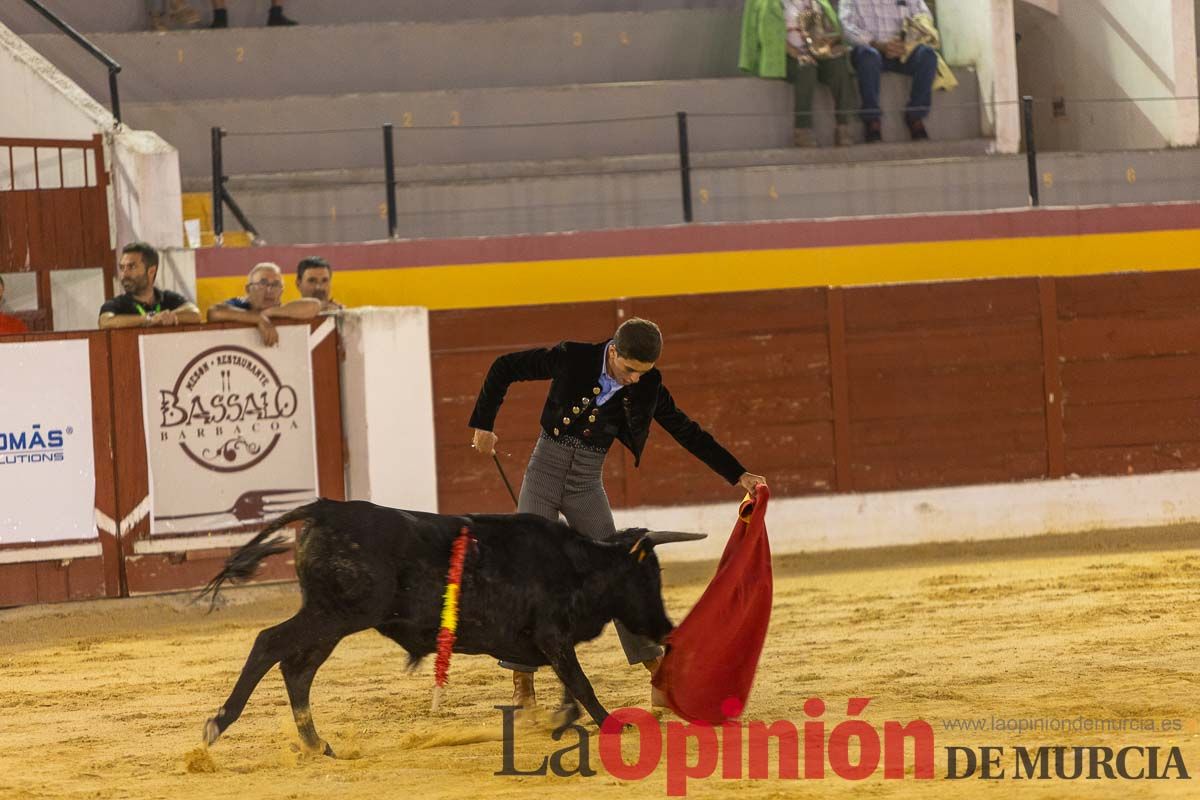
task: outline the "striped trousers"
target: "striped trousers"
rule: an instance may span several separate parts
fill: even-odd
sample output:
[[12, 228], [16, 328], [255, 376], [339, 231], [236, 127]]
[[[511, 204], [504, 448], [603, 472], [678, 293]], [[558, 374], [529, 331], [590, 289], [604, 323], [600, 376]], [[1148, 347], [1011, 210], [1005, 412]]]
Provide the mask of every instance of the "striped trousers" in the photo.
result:
[[[518, 511], [537, 515], [556, 522], [561, 514], [574, 529], [595, 540], [605, 540], [616, 534], [615, 525], [603, 482], [603, 466], [607, 453], [569, 446], [557, 442], [542, 434], [538, 439], [524, 476], [518, 502]], [[632, 665], [653, 659], [663, 654], [663, 649], [650, 639], [631, 633], [619, 622], [614, 622], [618, 635], [628, 661]], [[535, 672], [535, 667], [500, 660], [501, 667], [523, 672]]]

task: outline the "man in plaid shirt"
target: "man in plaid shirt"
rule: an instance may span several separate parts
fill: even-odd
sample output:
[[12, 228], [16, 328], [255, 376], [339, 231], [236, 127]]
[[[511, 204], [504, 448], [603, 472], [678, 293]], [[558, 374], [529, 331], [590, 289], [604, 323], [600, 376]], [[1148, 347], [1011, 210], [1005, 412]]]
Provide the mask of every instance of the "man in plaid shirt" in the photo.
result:
[[881, 141], [881, 114], [879, 100], [882, 71], [898, 72], [912, 77], [911, 95], [906, 110], [906, 119], [912, 140], [928, 139], [923, 121], [928, 115], [932, 99], [932, 85], [937, 73], [938, 61], [936, 51], [927, 45], [918, 45], [905, 60], [904, 24], [906, 18], [922, 15], [932, 16], [924, 0], [841, 0], [839, 11], [844, 36], [853, 46], [851, 59], [859, 79], [865, 142]]

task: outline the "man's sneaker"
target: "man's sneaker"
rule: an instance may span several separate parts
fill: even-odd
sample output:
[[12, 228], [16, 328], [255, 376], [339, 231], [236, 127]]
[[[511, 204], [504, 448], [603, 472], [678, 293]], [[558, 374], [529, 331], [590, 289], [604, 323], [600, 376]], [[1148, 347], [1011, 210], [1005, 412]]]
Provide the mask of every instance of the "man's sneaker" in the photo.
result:
[[882, 124], [880, 119], [875, 119], [864, 122], [864, 143], [876, 143], [882, 141]]
[[928, 140], [929, 136], [922, 119], [908, 120], [908, 127], [912, 141]]
[[213, 19], [210, 28], [213, 29], [223, 29], [228, 28], [228, 13], [227, 9], [213, 9]]
[[299, 23], [283, 15], [282, 7], [278, 6], [272, 6], [269, 13], [267, 24], [269, 26], [294, 26]]

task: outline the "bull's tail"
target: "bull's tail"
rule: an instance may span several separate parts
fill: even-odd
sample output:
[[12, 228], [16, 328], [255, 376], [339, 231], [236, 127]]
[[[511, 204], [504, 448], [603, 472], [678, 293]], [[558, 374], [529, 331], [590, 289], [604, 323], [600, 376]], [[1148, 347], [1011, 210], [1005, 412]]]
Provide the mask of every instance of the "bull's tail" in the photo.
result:
[[226, 581], [243, 582], [253, 577], [260, 562], [272, 555], [288, 552], [290, 545], [282, 536], [271, 536], [292, 522], [311, 520], [313, 507], [317, 504], [310, 504], [293, 510], [278, 518], [230, 556], [226, 561], [224, 568], [199, 592], [192, 602], [198, 602], [206, 597], [210, 598], [209, 613], [215, 607], [220, 589]]

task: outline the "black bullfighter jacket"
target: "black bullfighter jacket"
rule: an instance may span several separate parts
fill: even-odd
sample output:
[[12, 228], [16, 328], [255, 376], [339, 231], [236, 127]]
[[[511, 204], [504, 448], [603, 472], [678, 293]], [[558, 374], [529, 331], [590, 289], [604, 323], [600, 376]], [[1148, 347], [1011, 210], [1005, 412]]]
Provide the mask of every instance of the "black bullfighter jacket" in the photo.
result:
[[677, 407], [657, 367], [645, 373], [637, 383], [623, 387], [600, 408], [593, 403], [601, 391], [599, 379], [607, 342], [587, 343], [565, 341], [551, 348], [540, 348], [507, 354], [496, 359], [487, 374], [469, 422], [469, 427], [491, 431], [509, 386], [515, 381], [552, 380], [540, 420], [542, 429], [549, 437], [574, 436], [595, 446], [607, 448], [615, 438], [632, 452], [637, 467], [648, 436], [651, 419], [655, 420], [686, 449], [732, 485], [747, 470], [707, 432]]

